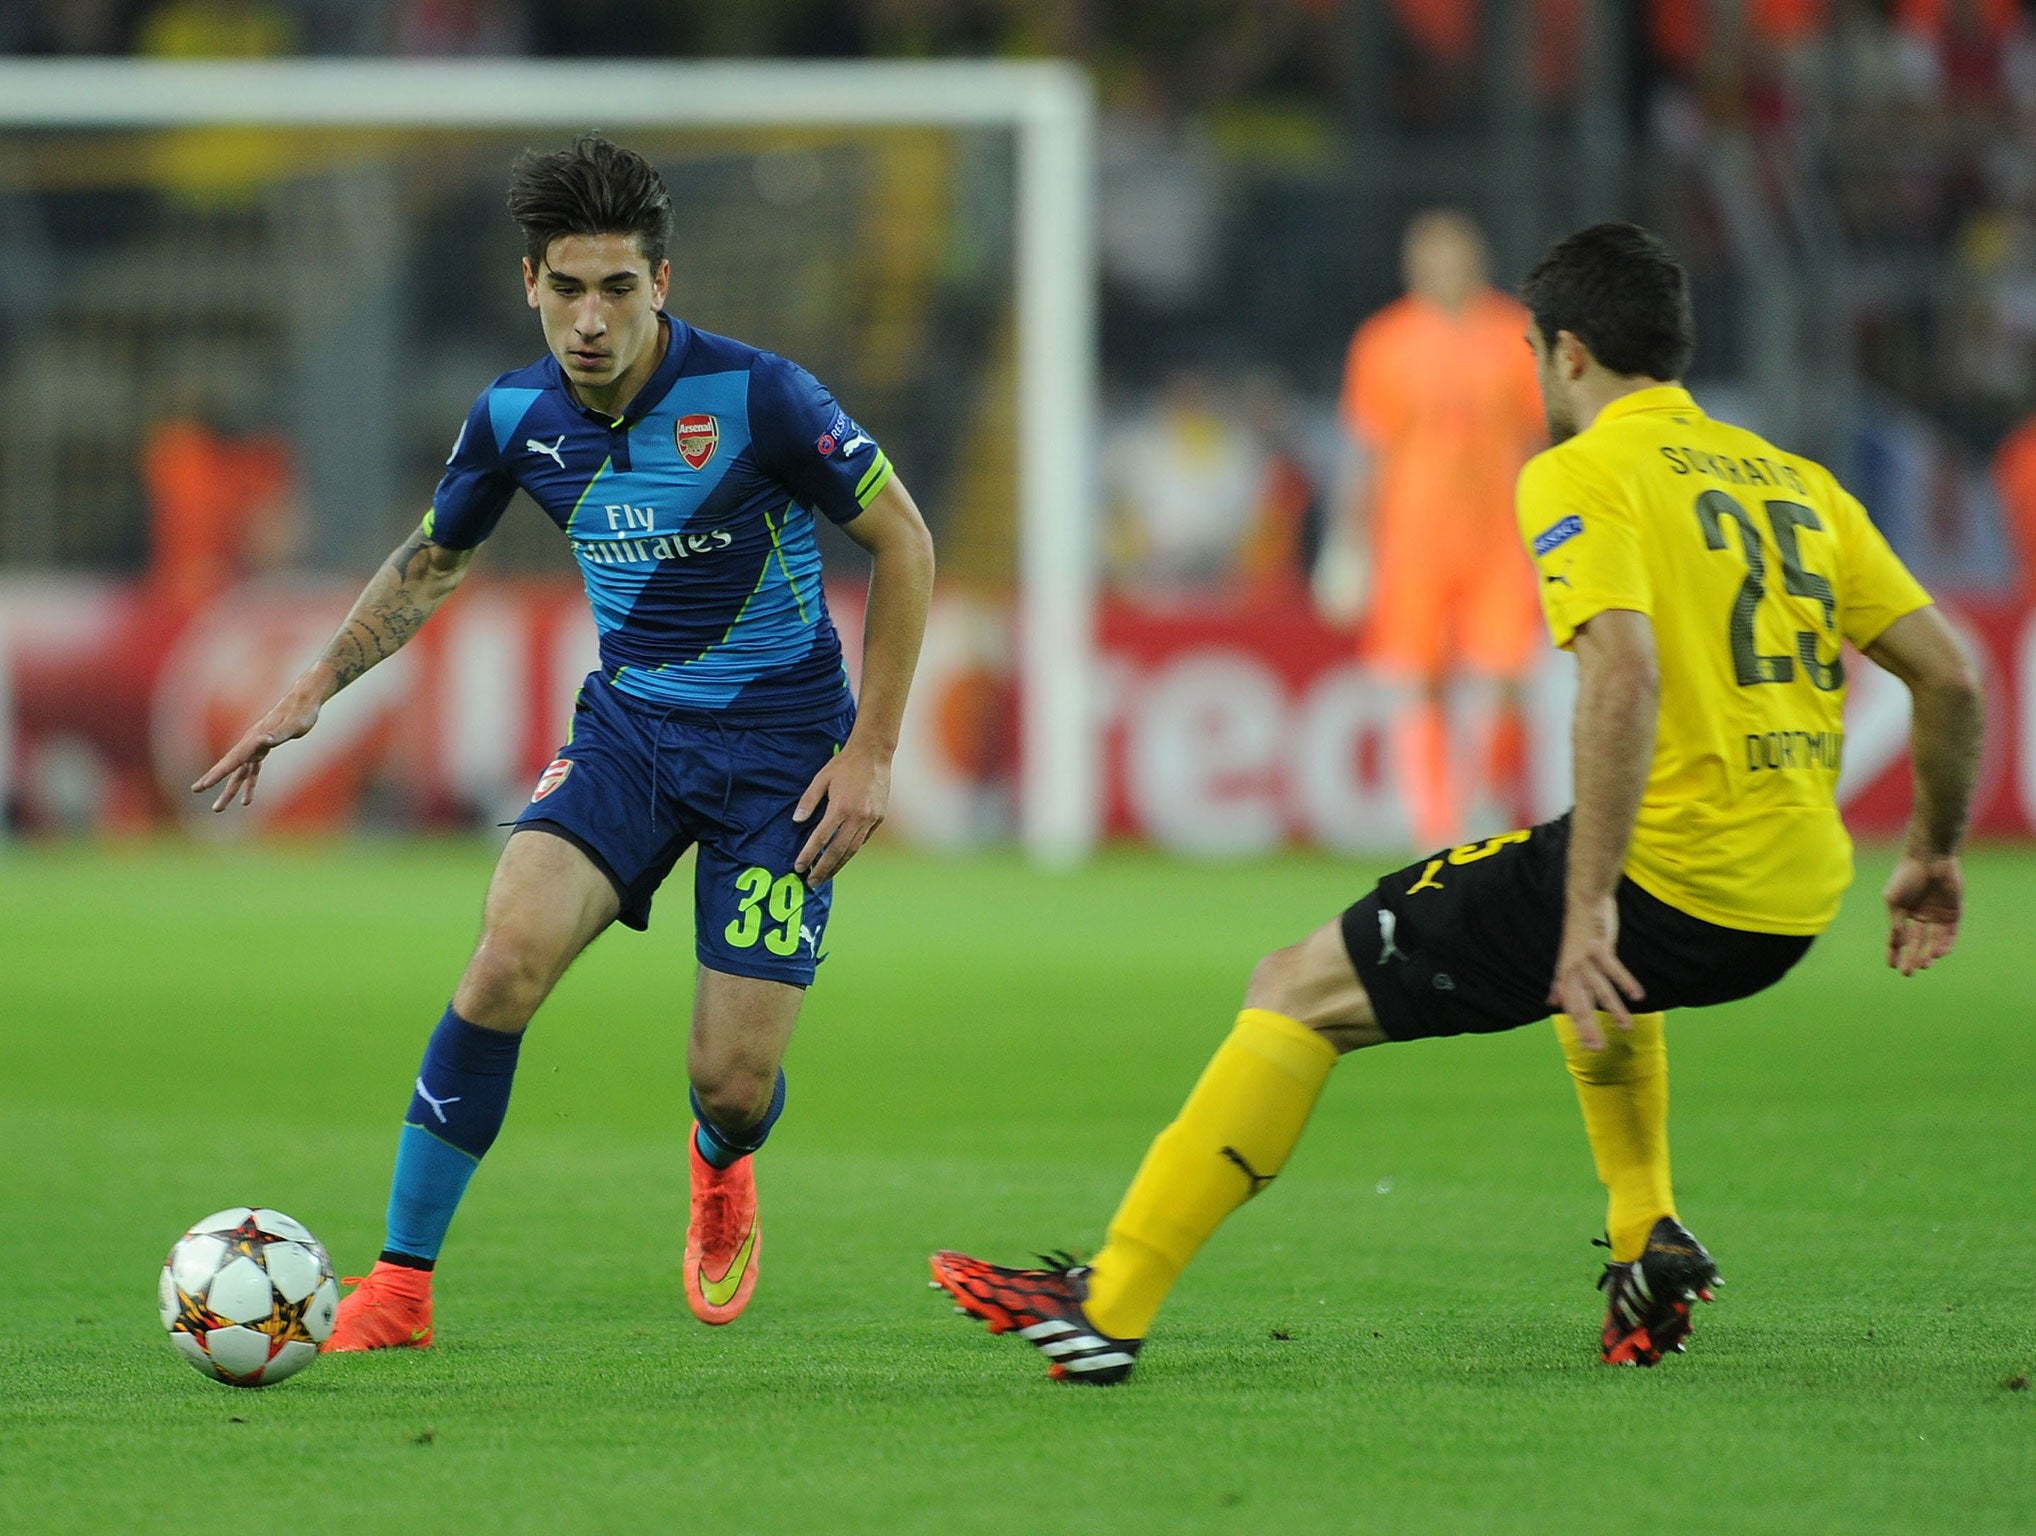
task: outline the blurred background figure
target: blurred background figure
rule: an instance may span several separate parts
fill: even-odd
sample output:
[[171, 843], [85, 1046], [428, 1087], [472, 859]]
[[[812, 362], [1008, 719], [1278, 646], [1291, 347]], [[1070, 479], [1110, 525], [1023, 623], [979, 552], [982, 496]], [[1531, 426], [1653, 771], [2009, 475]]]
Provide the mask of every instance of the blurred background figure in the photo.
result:
[[[1094, 88], [1096, 438], [1094, 547], [1107, 553], [1097, 621], [1117, 711], [1104, 729], [1109, 833], [1166, 840], [1224, 827], [1224, 850], [1436, 842], [1557, 810], [1568, 794], [1558, 699], [1567, 673], [1533, 632], [1532, 598], [1499, 575], [1517, 540], [1498, 508], [1538, 431], [1518, 315], [1484, 324], [1549, 239], [1608, 216], [1657, 228], [1690, 268], [1701, 342], [1692, 383], [1709, 410], [1832, 464], [1921, 580], [2022, 622], [2036, 553], [2036, 313], [2036, 0], [1283, 0], [1179, 10], [1078, 0], [896, 0], [705, 7], [639, 0], [0, 0], [0, 55], [228, 59], [765, 60], [1068, 59]], [[528, 324], [492, 181], [545, 127], [375, 130], [161, 124], [0, 129], [0, 231], [19, 279], [0, 295], [0, 663], [19, 702], [0, 723], [0, 803], [36, 780], [56, 656], [82, 680], [117, 641], [128, 735], [181, 718], [156, 653], [123, 627], [137, 611], [173, 618], [217, 585], [287, 561], [307, 583], [380, 557], [414, 521], [449, 448], [427, 424], [465, 407], [471, 376]], [[686, 295], [704, 324], [809, 360], [868, 406], [898, 460], [919, 466], [957, 613], [935, 627], [966, 697], [926, 759], [954, 769], [946, 826], [1009, 827], [1017, 724], [978, 704], [1015, 697], [1010, 667], [1022, 521], [1015, 139], [1005, 127], [799, 126], [766, 113], [749, 131], [685, 122], [642, 134], [683, 206]], [[526, 508], [490, 547], [488, 578], [505, 584], [402, 702], [422, 720], [443, 696], [545, 712], [570, 572]], [[489, 761], [392, 725], [376, 764], [420, 815], [491, 820], [492, 796], [544, 762]], [[1510, 603], [1531, 662], [1527, 805], [1512, 800]], [[1847, 814], [1895, 817], [1892, 773]], [[162, 806], [140, 793], [71, 798], [137, 805], [136, 823]], [[1220, 699], [1194, 693], [1216, 675], [1248, 680]], [[1369, 566], [1376, 600], [1365, 611], [1350, 565]]]
[[1321, 424], [1298, 397], [1287, 377], [1278, 370], [1260, 369], [1240, 380], [1240, 402], [1263, 453], [1263, 471], [1237, 569], [1242, 603], [1253, 608], [1306, 608], [1311, 573], [1320, 555], [1326, 531], [1326, 503], [1321, 488], [1333, 480], [1336, 447], [1321, 440], [1329, 435], [1325, 412]]
[[[1521, 466], [1542, 440], [1544, 428], [1523, 307], [1490, 286], [1487, 248], [1479, 228], [1460, 211], [1437, 209], [1419, 214], [1408, 226], [1402, 248], [1406, 294], [1362, 323], [1349, 346], [1341, 418], [1361, 453], [1341, 535], [1369, 562], [1370, 590], [1360, 648], [1381, 677], [1402, 692], [1392, 739], [1395, 768], [1418, 845], [1431, 848], [1457, 843], [1480, 796], [1494, 800], [1509, 825], [1518, 760], [1515, 688], [1539, 648], [1535, 581], [1514, 529], [1513, 490]], [[1349, 618], [1362, 595], [1348, 587], [1326, 593], [1329, 606]]]
[[1152, 595], [1203, 592], [1230, 586], [1236, 577], [1266, 471], [1267, 456], [1235, 392], [1225, 392], [1208, 372], [1182, 368], [1169, 376], [1150, 405], [1122, 421], [1103, 444], [1103, 469], [1108, 521], [1107, 547], [1112, 578], [1120, 588]]
[[273, 426], [237, 429], [212, 410], [192, 407], [151, 424], [143, 434], [139, 468], [147, 506], [148, 546], [139, 581], [122, 591], [96, 624], [64, 646], [29, 652], [18, 658], [12, 683], [19, 730], [44, 745], [30, 822], [87, 824], [99, 818], [130, 831], [153, 825], [170, 811], [154, 771], [149, 721], [162, 670], [179, 639], [215, 600], [243, 581], [289, 572], [302, 554], [308, 526], [289, 439]]
[[1106, 432], [1103, 459], [1109, 573], [1117, 593], [1147, 601], [1187, 598], [1246, 608], [1288, 605], [1306, 601], [1310, 569], [1323, 539], [1324, 452], [1310, 415], [1281, 371], [1261, 368], [1231, 378], [1195, 368], [1171, 372], [1151, 401], [1120, 417]]
[[2032, 414], [2015, 428], [2001, 444], [1994, 461], [1995, 487], [1999, 496], [2015, 558], [2016, 585], [2021, 595], [2036, 596], [2036, 414]]
[[285, 6], [262, 0], [165, 0], [145, 10], [135, 36], [135, 52], [146, 56], [168, 58], [248, 58], [285, 56], [297, 52], [301, 41], [295, 19]]
[[306, 527], [297, 486], [290, 442], [279, 430], [267, 429], [236, 434], [194, 412], [167, 418], [149, 429], [142, 448], [142, 473], [148, 496], [151, 542], [144, 587], [157, 602], [181, 617], [192, 614], [242, 579], [287, 569], [302, 551]]

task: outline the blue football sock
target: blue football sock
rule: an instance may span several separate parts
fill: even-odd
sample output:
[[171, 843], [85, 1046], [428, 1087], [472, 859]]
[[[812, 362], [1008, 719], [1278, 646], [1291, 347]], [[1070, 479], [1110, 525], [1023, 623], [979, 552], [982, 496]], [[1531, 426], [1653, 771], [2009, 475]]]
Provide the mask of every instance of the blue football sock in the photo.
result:
[[761, 1149], [784, 1110], [787, 1088], [785, 1075], [782, 1068], [778, 1072], [770, 1105], [762, 1120], [744, 1132], [731, 1132], [714, 1123], [704, 1109], [696, 1090], [689, 1090], [692, 1108], [697, 1124], [695, 1142], [702, 1158], [714, 1167], [724, 1169]]
[[435, 1262], [454, 1213], [479, 1162], [494, 1141], [506, 1114], [522, 1036], [475, 1026], [448, 1007], [427, 1046], [401, 1134], [387, 1216], [386, 1258], [422, 1260], [421, 1268]]

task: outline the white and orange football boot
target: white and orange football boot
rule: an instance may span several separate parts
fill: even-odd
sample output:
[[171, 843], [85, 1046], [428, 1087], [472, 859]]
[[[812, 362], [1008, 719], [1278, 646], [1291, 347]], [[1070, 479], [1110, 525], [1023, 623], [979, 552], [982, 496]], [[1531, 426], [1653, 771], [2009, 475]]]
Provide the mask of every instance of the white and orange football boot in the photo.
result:
[[691, 1169], [691, 1211], [684, 1258], [684, 1284], [689, 1306], [702, 1323], [719, 1326], [731, 1322], [744, 1311], [755, 1289], [759, 1271], [761, 1235], [752, 1159], [745, 1156], [726, 1170], [714, 1168], [698, 1151], [697, 1124], [688, 1138]]
[[379, 1260], [367, 1277], [347, 1277], [343, 1283], [355, 1287], [339, 1303], [332, 1333], [321, 1347], [321, 1352], [348, 1352], [390, 1348], [428, 1348], [432, 1341], [432, 1272]]

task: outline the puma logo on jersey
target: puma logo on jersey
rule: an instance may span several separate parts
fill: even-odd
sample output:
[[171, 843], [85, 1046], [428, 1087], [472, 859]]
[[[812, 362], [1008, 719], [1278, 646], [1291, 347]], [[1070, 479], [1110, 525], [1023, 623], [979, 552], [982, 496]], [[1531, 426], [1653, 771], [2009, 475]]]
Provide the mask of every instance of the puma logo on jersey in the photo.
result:
[[841, 450], [842, 457], [845, 459], [853, 456], [860, 446], [875, 446], [874, 441], [858, 427], [853, 430], [853, 434], [842, 443]]
[[1382, 944], [1378, 963], [1383, 966], [1396, 956], [1404, 961], [1407, 957], [1405, 953], [1397, 947], [1396, 940], [1397, 917], [1394, 912], [1381, 908], [1377, 915]]
[[426, 1088], [420, 1075], [415, 1082], [415, 1093], [424, 1101], [440, 1123], [445, 1125], [448, 1121], [443, 1106], [461, 1101], [462, 1096], [449, 1096], [441, 1099], [433, 1096]]
[[551, 457], [558, 466], [563, 470], [562, 447], [566, 435], [562, 433], [554, 444], [546, 445], [534, 438], [527, 438], [524, 446], [527, 451], [541, 454]]

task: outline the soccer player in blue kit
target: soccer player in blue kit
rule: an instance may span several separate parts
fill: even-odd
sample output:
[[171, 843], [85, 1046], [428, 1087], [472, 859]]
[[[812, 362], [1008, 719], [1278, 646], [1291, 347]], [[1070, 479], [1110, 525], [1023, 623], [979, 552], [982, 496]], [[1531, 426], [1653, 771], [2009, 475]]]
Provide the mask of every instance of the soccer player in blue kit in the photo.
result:
[[[785, 1107], [783, 1055], [814, 971], [837, 872], [883, 819], [902, 714], [925, 627], [935, 563], [926, 525], [882, 450], [809, 373], [782, 358], [667, 316], [669, 191], [647, 160], [592, 134], [555, 154], [525, 153], [513, 169], [508, 208], [525, 235], [524, 285], [549, 347], [545, 359], [497, 378], [471, 408], [424, 521], [376, 573], [323, 653], [193, 789], [220, 788], [213, 809], [251, 802], [265, 755], [313, 728], [327, 699], [403, 645], [457, 586], [519, 486], [571, 539], [600, 635], [600, 666], [581, 687], [565, 741], [509, 836], [486, 896], [479, 942], [426, 1049], [400, 1137], [381, 1260], [342, 1302], [328, 1351], [427, 1345], [432, 1341], [431, 1274], [459, 1199], [503, 1122], [524, 1028], [574, 958], [614, 920], [645, 929], [654, 892], [686, 848], [694, 846], [697, 976], [687, 1054], [694, 1122], [684, 1287], [696, 1317], [724, 1325], [745, 1309], [759, 1275], [761, 1236], [751, 1161]], [[813, 512], [824, 514], [872, 554], [860, 698], [853, 698], [823, 594]]]

